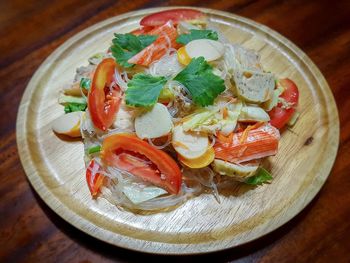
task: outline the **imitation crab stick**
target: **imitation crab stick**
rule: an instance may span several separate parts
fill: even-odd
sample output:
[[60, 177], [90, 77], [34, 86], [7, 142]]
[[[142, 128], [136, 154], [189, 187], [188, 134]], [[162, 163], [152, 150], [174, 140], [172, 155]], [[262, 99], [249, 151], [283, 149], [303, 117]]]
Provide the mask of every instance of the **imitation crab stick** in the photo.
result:
[[146, 33], [149, 35], [158, 35], [158, 38], [150, 45], [144, 49], [128, 60], [128, 63], [141, 65], [146, 66], [150, 65], [154, 61], [159, 59], [166, 53], [169, 48], [173, 48], [177, 47], [176, 39], [178, 34], [176, 29], [173, 25], [171, 21], [161, 26], [156, 28]]
[[[241, 132], [234, 134], [231, 142], [217, 140], [214, 146], [215, 154], [215, 158], [224, 160], [229, 162], [238, 163], [244, 162], [265, 157], [276, 154], [278, 149], [278, 142], [280, 138], [280, 135], [278, 130], [272, 126], [267, 124], [255, 129], [249, 130], [247, 135], [243, 132]], [[242, 140], [243, 136], [247, 137]]]

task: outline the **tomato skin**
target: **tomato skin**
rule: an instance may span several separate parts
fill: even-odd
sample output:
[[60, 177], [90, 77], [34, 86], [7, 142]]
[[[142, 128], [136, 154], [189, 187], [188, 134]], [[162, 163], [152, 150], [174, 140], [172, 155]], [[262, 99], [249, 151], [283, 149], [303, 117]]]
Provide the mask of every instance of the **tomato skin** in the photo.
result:
[[93, 197], [96, 197], [100, 191], [101, 186], [103, 185], [104, 177], [103, 175], [98, 172], [98, 171], [102, 170], [101, 169], [100, 165], [93, 160], [91, 160], [89, 165], [86, 171], [86, 179], [90, 192]]
[[[181, 172], [177, 164], [169, 155], [162, 151], [153, 147], [146, 142], [140, 139], [136, 136], [132, 134], [118, 133], [105, 138], [103, 143], [101, 153], [101, 158], [106, 165], [115, 166], [128, 171], [144, 180], [152, 183], [167, 190], [169, 193], [176, 194], [180, 191], [182, 176]], [[124, 155], [123, 150], [127, 152], [133, 152], [148, 158], [145, 160], [135, 159], [135, 156], [129, 155]], [[122, 154], [115, 154], [120, 150]], [[158, 169], [154, 169], [153, 165]]]
[[195, 20], [205, 20], [206, 16], [200, 11], [192, 9], [187, 9], [181, 8], [183, 9], [175, 9], [163, 11], [152, 14], [145, 17], [140, 21], [140, 25], [145, 26], [158, 26], [162, 25], [171, 20], [174, 24], [174, 25], [178, 25], [179, 21], [186, 20], [184, 21]]
[[132, 34], [138, 36], [136, 35], [141, 35], [146, 34], [154, 28], [151, 26], [143, 26], [139, 28], [130, 32]]
[[88, 97], [88, 107], [91, 117], [94, 126], [103, 131], [107, 130], [112, 124], [114, 120], [117, 111], [118, 111], [121, 99], [119, 91], [115, 89], [105, 92], [105, 87], [110, 85], [112, 81], [115, 70], [116, 64], [113, 58], [110, 58], [105, 59], [98, 65], [94, 74], [91, 86]]
[[284, 88], [284, 92], [280, 95], [280, 98], [283, 98], [287, 103], [291, 105], [291, 107], [287, 109], [282, 107], [282, 104], [280, 103], [269, 112], [268, 111], [271, 121], [270, 119], [270, 124], [275, 127], [279, 129], [283, 128], [288, 122], [292, 117], [295, 112], [295, 109], [298, 103], [299, 97], [299, 91], [295, 83], [291, 80], [287, 78], [279, 80], [279, 84]]

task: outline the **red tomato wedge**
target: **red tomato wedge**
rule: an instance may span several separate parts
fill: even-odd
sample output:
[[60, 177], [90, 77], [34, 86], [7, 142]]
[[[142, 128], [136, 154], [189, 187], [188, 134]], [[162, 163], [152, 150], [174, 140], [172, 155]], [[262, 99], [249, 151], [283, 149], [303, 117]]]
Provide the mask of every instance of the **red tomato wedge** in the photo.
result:
[[152, 62], [161, 58], [166, 53], [169, 48], [177, 48], [178, 44], [176, 43], [176, 39], [178, 35], [176, 29], [173, 25], [171, 21], [162, 26], [155, 28], [146, 34], [153, 35], [158, 35], [158, 37], [152, 44], [148, 46], [144, 49], [128, 60], [128, 63], [132, 64], [136, 64], [145, 66], [149, 66]]
[[182, 179], [182, 174], [177, 164], [169, 155], [162, 151], [153, 147], [146, 142], [131, 134], [120, 133], [120, 134], [111, 135], [104, 140], [101, 151], [101, 158], [106, 165], [118, 167], [118, 168], [129, 172], [139, 177], [148, 182], [165, 189], [170, 193], [177, 194], [180, 190]]
[[291, 107], [285, 108], [287, 107], [283, 107], [282, 103], [280, 103], [269, 112], [270, 120], [271, 125], [279, 129], [283, 128], [288, 122], [292, 117], [295, 112], [295, 109], [298, 103], [299, 96], [299, 92], [297, 87], [295, 83], [291, 80], [287, 78], [285, 79], [279, 80], [279, 84], [284, 88], [284, 92], [279, 96]]
[[102, 187], [104, 180], [104, 176], [98, 172], [101, 171], [101, 167], [98, 163], [93, 160], [92, 159], [86, 171], [86, 179], [90, 192], [93, 197], [96, 197], [100, 191], [101, 185]]
[[201, 20], [205, 21], [206, 17], [202, 12], [197, 10], [191, 9], [171, 9], [173, 10], [168, 10], [152, 14], [145, 17], [140, 21], [140, 25], [145, 26], [159, 26], [171, 21], [176, 25], [181, 21], [188, 21]]
[[130, 32], [132, 34], [137, 35], [148, 34], [148, 32], [150, 32], [153, 28], [154, 27], [147, 26], [143, 26], [139, 28]]
[[88, 97], [88, 107], [91, 117], [94, 126], [103, 131], [107, 130], [112, 124], [119, 107], [121, 99], [119, 87], [113, 88], [109, 88], [112, 81], [115, 70], [116, 64], [113, 58], [110, 58], [105, 59], [98, 65], [94, 74], [91, 86]]

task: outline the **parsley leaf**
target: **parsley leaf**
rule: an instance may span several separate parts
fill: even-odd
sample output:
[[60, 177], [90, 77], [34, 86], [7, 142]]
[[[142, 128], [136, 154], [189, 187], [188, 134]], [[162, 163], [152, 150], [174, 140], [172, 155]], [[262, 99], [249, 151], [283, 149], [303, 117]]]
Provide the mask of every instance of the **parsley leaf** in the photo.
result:
[[185, 45], [191, 41], [199, 39], [205, 39], [218, 40], [218, 36], [217, 32], [210, 30], [200, 30], [192, 29], [189, 34], [182, 34], [177, 37], [176, 41], [177, 43]]
[[144, 107], [153, 106], [157, 101], [161, 91], [166, 83], [167, 79], [161, 76], [159, 77], [155, 77], [148, 74], [138, 73], [128, 82], [128, 87], [126, 91], [126, 104], [132, 106], [140, 107]]
[[75, 103], [69, 103], [65, 105], [64, 109], [65, 113], [68, 113], [78, 111], [85, 111], [87, 107], [87, 106], [86, 102], [85, 104]]
[[264, 168], [260, 167], [257, 172], [256, 175], [253, 176], [248, 178], [245, 182], [246, 184], [255, 185], [260, 185], [269, 181], [273, 179], [273, 178], [270, 173], [266, 170]]
[[219, 94], [225, 90], [224, 80], [219, 77], [212, 72], [212, 67], [207, 63], [203, 57], [199, 57], [197, 58], [193, 58], [189, 65], [178, 74], [174, 79], [184, 85], [189, 91], [192, 98], [195, 103], [201, 106], [205, 106], [212, 105], [215, 99]]
[[112, 54], [118, 63], [122, 66], [128, 68], [129, 68], [135, 65], [127, 62], [129, 59], [154, 42], [157, 38], [157, 36], [151, 35], [142, 35], [136, 36], [132, 34], [128, 33], [126, 34], [114, 34], [115, 38], [112, 41], [113, 45], [111, 47]]

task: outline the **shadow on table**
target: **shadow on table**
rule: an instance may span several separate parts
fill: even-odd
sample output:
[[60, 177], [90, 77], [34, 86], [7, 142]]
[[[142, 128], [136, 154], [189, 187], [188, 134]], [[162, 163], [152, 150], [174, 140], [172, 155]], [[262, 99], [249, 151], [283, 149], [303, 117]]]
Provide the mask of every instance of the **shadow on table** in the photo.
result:
[[114, 246], [94, 238], [86, 234], [73, 226], [60, 217], [44, 203], [42, 199], [37, 194], [31, 186], [31, 189], [39, 205], [54, 225], [59, 229], [67, 236], [74, 241], [84, 247], [111, 260], [119, 261], [136, 262], [144, 261], [147, 262], [179, 262], [225, 262], [235, 260], [246, 257], [267, 247], [282, 238], [301, 222], [312, 208], [318, 198], [319, 194], [296, 216], [286, 224], [272, 232], [258, 239], [242, 245], [233, 248], [215, 252], [203, 254], [178, 256], [168, 255], [160, 255], [144, 253], [130, 250]]

